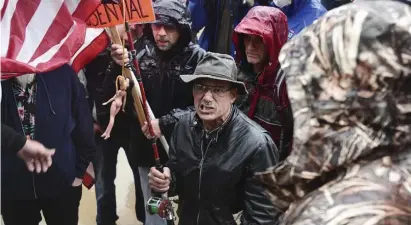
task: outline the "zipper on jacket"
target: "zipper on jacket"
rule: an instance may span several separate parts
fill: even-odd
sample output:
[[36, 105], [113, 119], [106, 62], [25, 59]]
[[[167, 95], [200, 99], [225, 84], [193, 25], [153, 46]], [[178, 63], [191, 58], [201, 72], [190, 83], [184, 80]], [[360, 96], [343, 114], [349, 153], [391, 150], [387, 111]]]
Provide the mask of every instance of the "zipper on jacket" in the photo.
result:
[[38, 199], [36, 191], [35, 184], [34, 172], [32, 172], [32, 183], [34, 194], [35, 199]]
[[[199, 170], [200, 168], [199, 175], [199, 179], [198, 196], [198, 200], [200, 203], [201, 199], [201, 187], [202, 173], [203, 165], [205, 158], [205, 157], [210, 146], [213, 140], [213, 139], [209, 141], [209, 142], [205, 151], [204, 153], [203, 148], [203, 143], [204, 135], [203, 135], [201, 143], [201, 147], [200, 147], [202, 154], [202, 158], [199, 165]], [[200, 206], [198, 211], [197, 218], [197, 225], [199, 224], [200, 208]]]
[[[35, 184], [34, 174], [32, 171], [32, 185], [35, 199], [38, 199], [36, 191]], [[18, 117], [21, 127], [22, 130], [24, 135], [26, 136], [23, 125], [22, 124], [20, 117], [19, 119]], [[17, 108], [17, 101], [15, 97], [15, 95], [13, 92], [13, 98], [16, 106]]]
[[280, 123], [279, 123], [273, 122], [275, 123], [271, 122], [267, 121], [268, 120], [262, 119], [262, 118], [258, 116], [254, 116], [254, 118], [256, 118], [265, 123], [272, 126], [278, 126], [282, 127], [283, 125]]

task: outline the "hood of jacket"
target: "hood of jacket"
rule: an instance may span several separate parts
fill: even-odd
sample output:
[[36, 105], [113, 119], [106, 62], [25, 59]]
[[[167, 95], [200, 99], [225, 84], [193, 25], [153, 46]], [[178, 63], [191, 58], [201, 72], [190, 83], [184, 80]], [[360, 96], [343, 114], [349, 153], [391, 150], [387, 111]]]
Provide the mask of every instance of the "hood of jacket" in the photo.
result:
[[[156, 16], [166, 16], [171, 18], [175, 22], [179, 25], [178, 28], [180, 33], [180, 37], [173, 49], [180, 49], [188, 46], [191, 40], [191, 23], [192, 25], [190, 13], [184, 2], [180, 0], [156, 0], [153, 6], [154, 12]], [[147, 38], [154, 42], [154, 38], [152, 34], [152, 30], [150, 24], [147, 24], [144, 29], [144, 33]]]
[[260, 36], [263, 40], [269, 55], [269, 61], [267, 65], [264, 69], [264, 74], [270, 74], [275, 72], [279, 63], [278, 58], [280, 50], [287, 40], [288, 33], [287, 18], [279, 9], [273, 7], [261, 6], [257, 6], [252, 8], [237, 26], [234, 31], [233, 40], [236, 50], [236, 60], [238, 64], [248, 64], [246, 59], [244, 43], [242, 35], [243, 34]]
[[[394, 1], [359, 1], [341, 7], [328, 13], [289, 42], [283, 48], [279, 57], [282, 68], [287, 75], [286, 80], [294, 118], [294, 139], [291, 155], [283, 162], [264, 176], [265, 182], [272, 190], [283, 190], [286, 185], [292, 193], [285, 197], [274, 196], [272, 200], [285, 209], [290, 201], [298, 200], [319, 186], [313, 184], [314, 180], [322, 179], [358, 161], [383, 155], [394, 155], [411, 145], [411, 63], [411, 8], [402, 3]], [[384, 11], [395, 12], [379, 16]]]

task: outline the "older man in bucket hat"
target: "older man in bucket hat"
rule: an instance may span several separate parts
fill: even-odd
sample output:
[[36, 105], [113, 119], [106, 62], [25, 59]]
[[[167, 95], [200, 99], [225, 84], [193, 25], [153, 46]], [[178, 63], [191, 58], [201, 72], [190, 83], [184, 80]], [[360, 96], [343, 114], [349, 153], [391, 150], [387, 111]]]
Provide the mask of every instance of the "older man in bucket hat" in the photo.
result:
[[238, 93], [246, 93], [244, 83], [237, 81], [237, 70], [235, 62], [231, 56], [217, 53], [207, 53], [199, 63], [193, 75], [182, 75], [181, 78], [184, 82], [192, 84], [195, 112], [184, 115], [175, 126], [171, 139], [169, 156], [170, 160], [162, 173], [152, 167], [149, 176], [149, 181], [152, 189], [159, 192], [169, 191], [179, 195], [180, 199], [179, 209], [180, 225], [199, 225], [236, 224], [232, 215], [243, 210], [241, 224], [277, 224], [278, 214], [265, 194], [260, 183], [252, 178], [256, 172], [262, 171], [278, 162], [278, 151], [269, 134], [257, 124], [250, 119], [233, 105]]

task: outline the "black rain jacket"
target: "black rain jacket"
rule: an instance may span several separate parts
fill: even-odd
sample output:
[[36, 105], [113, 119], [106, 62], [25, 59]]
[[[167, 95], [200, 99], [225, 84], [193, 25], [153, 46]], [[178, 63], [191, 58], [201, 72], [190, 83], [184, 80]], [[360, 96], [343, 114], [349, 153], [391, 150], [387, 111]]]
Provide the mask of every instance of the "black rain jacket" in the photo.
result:
[[208, 133], [203, 129], [202, 124], [194, 112], [187, 114], [181, 118], [175, 127], [170, 145], [170, 159], [167, 165], [173, 173], [172, 190], [170, 194], [179, 194], [179, 225], [236, 225], [233, 214], [243, 210], [241, 225], [273, 225], [277, 224], [279, 214], [274, 208], [264, 191], [264, 187], [254, 177], [254, 173], [264, 171], [278, 162], [279, 153], [268, 132], [262, 128], [240, 111], [237, 107], [233, 106], [232, 115], [220, 128]]

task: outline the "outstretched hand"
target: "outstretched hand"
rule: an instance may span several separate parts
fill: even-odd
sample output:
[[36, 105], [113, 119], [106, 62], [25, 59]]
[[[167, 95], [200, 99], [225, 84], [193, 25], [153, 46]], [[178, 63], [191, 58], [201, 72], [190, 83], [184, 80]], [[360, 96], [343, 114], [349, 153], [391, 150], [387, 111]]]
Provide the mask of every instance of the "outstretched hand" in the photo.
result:
[[27, 167], [29, 171], [33, 172], [34, 170], [38, 173], [42, 172], [46, 172], [48, 169], [52, 164], [52, 156], [54, 155], [55, 151], [54, 149], [48, 149], [43, 145], [37, 141], [28, 139], [22, 149], [17, 152], [18, 157], [25, 161]]

